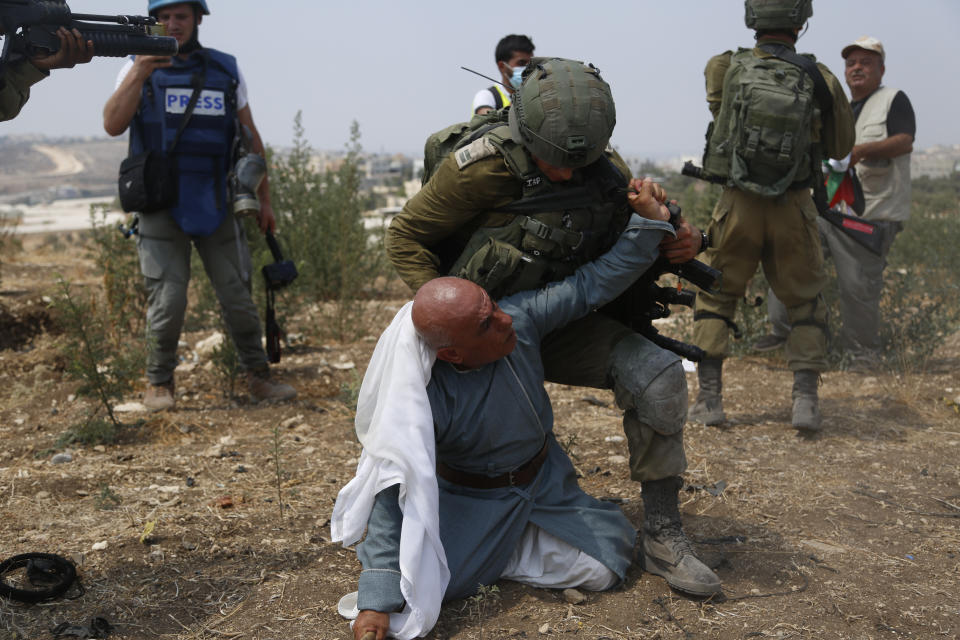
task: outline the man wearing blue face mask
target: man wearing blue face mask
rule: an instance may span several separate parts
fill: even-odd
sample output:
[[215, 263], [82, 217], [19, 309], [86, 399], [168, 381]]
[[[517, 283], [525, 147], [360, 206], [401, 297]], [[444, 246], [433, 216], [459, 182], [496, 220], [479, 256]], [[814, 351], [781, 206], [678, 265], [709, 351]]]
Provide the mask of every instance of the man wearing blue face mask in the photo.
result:
[[498, 110], [510, 104], [514, 90], [521, 85], [521, 74], [533, 55], [534, 51], [534, 44], [528, 36], [512, 34], [500, 39], [495, 51], [495, 58], [500, 74], [502, 84], [495, 84], [478, 92], [473, 99], [472, 111], [473, 115], [481, 115], [491, 111]]

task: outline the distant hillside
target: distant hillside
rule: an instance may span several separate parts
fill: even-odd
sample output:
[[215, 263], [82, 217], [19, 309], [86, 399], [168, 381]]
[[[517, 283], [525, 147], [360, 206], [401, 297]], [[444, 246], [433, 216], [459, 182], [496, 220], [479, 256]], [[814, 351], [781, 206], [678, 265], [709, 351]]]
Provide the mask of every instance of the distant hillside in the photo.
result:
[[117, 170], [127, 151], [126, 138], [72, 138], [48, 139], [37, 136], [0, 136], [0, 202], [35, 202], [61, 198], [109, 195], [116, 192]]

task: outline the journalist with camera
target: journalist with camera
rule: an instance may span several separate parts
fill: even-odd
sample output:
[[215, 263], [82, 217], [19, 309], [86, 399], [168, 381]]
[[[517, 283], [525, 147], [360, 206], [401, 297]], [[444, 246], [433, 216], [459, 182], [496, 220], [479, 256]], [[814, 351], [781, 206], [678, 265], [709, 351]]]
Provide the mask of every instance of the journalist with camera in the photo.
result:
[[138, 55], [120, 70], [115, 91], [104, 106], [104, 129], [114, 137], [130, 129], [129, 157], [121, 165], [119, 191], [124, 210], [140, 212], [138, 245], [141, 267], [149, 294], [147, 318], [153, 345], [147, 364], [148, 387], [143, 403], [151, 410], [171, 409], [175, 404], [173, 372], [177, 364], [177, 346], [183, 325], [189, 279], [191, 246], [196, 247], [218, 298], [230, 336], [234, 341], [252, 400], [285, 400], [297, 395], [291, 386], [271, 380], [262, 340], [262, 327], [250, 291], [251, 261], [239, 215], [255, 213], [261, 232], [273, 232], [275, 225], [263, 159], [264, 147], [253, 121], [245, 80], [233, 56], [201, 45], [197, 33], [204, 16], [210, 14], [206, 1], [149, 0], [148, 10], [177, 41], [180, 50], [175, 57]]

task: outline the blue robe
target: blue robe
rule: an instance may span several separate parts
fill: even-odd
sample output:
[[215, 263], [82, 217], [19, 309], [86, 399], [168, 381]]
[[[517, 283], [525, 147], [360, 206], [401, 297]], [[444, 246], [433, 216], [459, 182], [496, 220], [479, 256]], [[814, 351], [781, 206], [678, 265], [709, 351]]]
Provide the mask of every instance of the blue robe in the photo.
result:
[[[619, 296], [658, 256], [657, 245], [670, 225], [634, 217], [612, 250], [565, 279], [539, 290], [521, 292], [499, 301], [501, 309], [512, 317], [518, 341], [511, 355], [477, 369], [462, 371], [443, 361], [436, 362], [427, 390], [434, 421], [437, 460], [458, 470], [494, 477], [519, 468], [546, 445], [549, 454], [534, 480], [527, 485], [492, 489], [470, 489], [439, 478], [439, 528], [451, 576], [445, 595], [446, 600], [472, 595], [480, 585], [497, 582], [529, 522], [536, 525], [601, 562], [622, 579], [631, 562], [636, 532], [617, 506], [594, 499], [579, 488], [572, 464], [555, 439], [551, 404], [543, 385], [544, 375], [539, 346], [542, 337]], [[403, 607], [398, 558], [402, 515], [397, 502], [398, 490], [396, 486], [380, 491], [370, 517], [366, 538], [357, 551], [363, 567], [359, 583], [358, 608], [389, 612]]]

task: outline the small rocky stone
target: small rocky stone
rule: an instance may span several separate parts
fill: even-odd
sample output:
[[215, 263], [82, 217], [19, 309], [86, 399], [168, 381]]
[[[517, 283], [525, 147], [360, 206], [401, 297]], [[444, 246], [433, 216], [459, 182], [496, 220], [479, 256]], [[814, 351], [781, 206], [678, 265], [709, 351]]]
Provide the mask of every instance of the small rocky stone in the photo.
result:
[[331, 368], [338, 370], [350, 370], [356, 367], [355, 363], [351, 361], [347, 361], [345, 362], [339, 362], [331, 364]]
[[189, 540], [182, 540], [181, 546], [186, 550], [191, 551], [197, 549], [197, 543]]
[[127, 413], [146, 412], [147, 408], [143, 404], [139, 402], [130, 402], [126, 403], [120, 404], [114, 407], [114, 411], [122, 413]]
[[627, 458], [621, 455], [612, 455], [606, 459], [612, 464], [621, 464], [627, 462]]
[[236, 473], [246, 473], [247, 470], [244, 465], [238, 465], [235, 470]]
[[281, 428], [292, 428], [298, 425], [303, 421], [304, 417], [301, 413], [297, 415], [292, 417], [284, 420], [280, 423]]
[[193, 477], [187, 477], [186, 480], [186, 485], [187, 487], [191, 487], [195, 486], [195, 481]]
[[101, 453], [105, 453], [107, 448], [103, 445], [97, 445], [93, 447], [94, 450]]
[[538, 633], [541, 634], [548, 634], [550, 631], [550, 627], [549, 623], [545, 623], [538, 628]]
[[73, 459], [71, 453], [59, 453], [54, 455], [51, 459], [51, 464], [63, 464], [71, 462]]
[[46, 491], [41, 491], [34, 495], [38, 499], [45, 499], [49, 497], [50, 497], [50, 493]]
[[211, 356], [215, 348], [222, 344], [225, 338], [224, 334], [220, 332], [216, 332], [208, 337], [196, 343], [195, 350], [200, 358], [207, 359]]
[[203, 451], [202, 455], [206, 457], [211, 457], [216, 458], [223, 457], [224, 453], [224, 445], [218, 443], [213, 445], [212, 445]]
[[92, 546], [92, 550], [97, 551], [106, 549], [109, 543], [105, 540], [94, 543]]
[[163, 486], [157, 485], [152, 485], [148, 488], [157, 490], [161, 493], [178, 494], [181, 488], [177, 485], [167, 485]]
[[562, 592], [564, 599], [571, 604], [578, 605], [586, 602], [587, 598], [585, 595], [576, 589], [572, 588], [568, 588]]
[[612, 442], [616, 443], [625, 441], [624, 440], [624, 436], [616, 435], [612, 435], [614, 436], [608, 436], [604, 438], [605, 443], [606, 442]]

